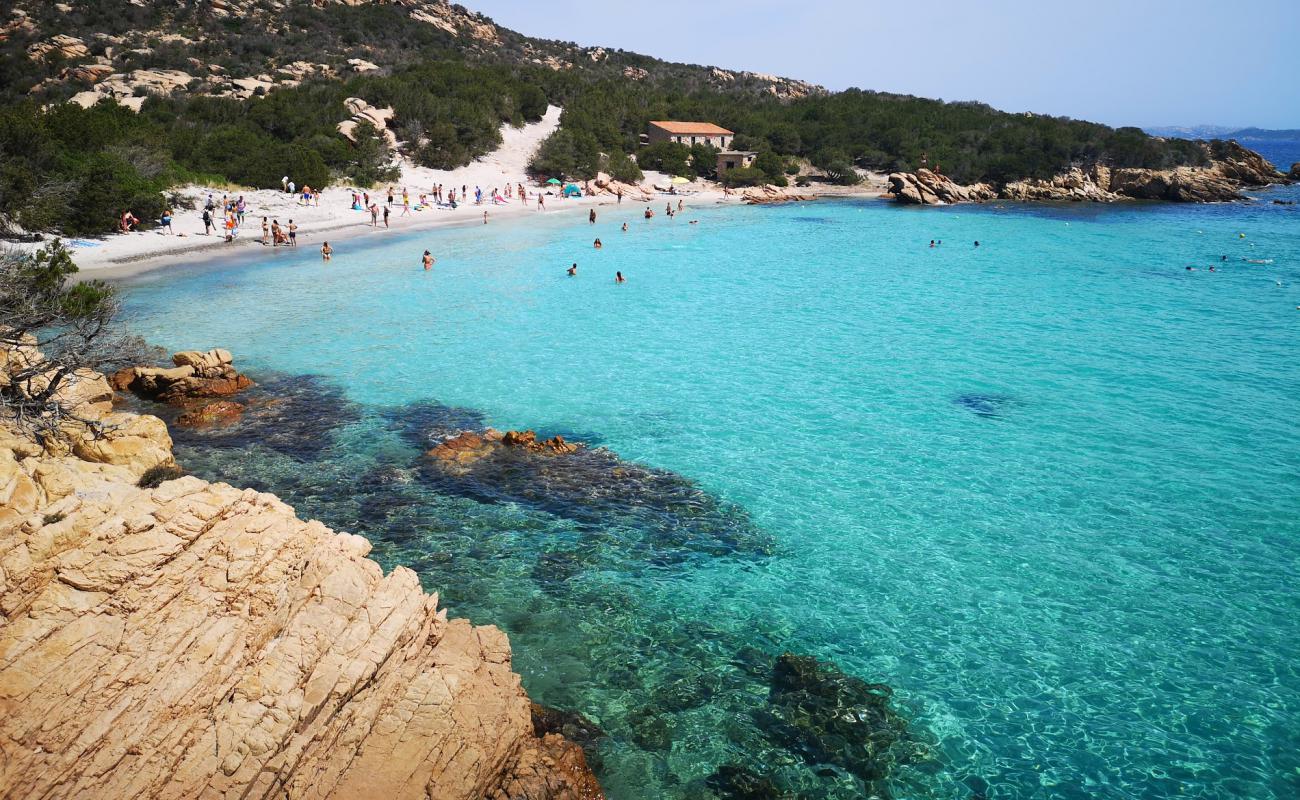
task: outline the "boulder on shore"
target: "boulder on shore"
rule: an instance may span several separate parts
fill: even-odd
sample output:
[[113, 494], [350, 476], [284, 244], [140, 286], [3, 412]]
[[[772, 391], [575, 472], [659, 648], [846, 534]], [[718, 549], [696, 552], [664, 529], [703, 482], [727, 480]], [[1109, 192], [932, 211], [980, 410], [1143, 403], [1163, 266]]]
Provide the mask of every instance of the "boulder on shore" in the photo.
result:
[[966, 186], [959, 184], [945, 176], [923, 168], [914, 173], [893, 173], [888, 176], [890, 191], [896, 201], [907, 204], [934, 205], [964, 202], [979, 202], [994, 199], [996, 194], [991, 187], [982, 183]]

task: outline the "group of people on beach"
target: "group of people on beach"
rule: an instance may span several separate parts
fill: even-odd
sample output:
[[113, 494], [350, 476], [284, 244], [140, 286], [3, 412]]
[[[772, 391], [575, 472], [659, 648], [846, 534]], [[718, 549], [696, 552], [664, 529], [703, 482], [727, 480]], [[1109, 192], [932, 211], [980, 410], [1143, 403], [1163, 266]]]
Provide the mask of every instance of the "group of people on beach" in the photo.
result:
[[[261, 241], [263, 245], [280, 246], [297, 246], [297, 225], [293, 219], [289, 219], [287, 226], [281, 226], [277, 219], [270, 220], [268, 225], [268, 218], [264, 216], [262, 220], [262, 237]], [[325, 258], [328, 260], [328, 253]]]

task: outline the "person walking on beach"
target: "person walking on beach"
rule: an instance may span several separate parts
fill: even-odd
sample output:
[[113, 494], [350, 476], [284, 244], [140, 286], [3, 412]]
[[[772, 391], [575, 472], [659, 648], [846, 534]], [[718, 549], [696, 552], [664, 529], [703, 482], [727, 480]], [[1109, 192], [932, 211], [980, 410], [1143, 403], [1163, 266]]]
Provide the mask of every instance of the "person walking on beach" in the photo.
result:
[[296, 187], [295, 183], [291, 180], [288, 184], [288, 193], [292, 195], [296, 193]]
[[544, 197], [539, 191], [537, 198], [537, 211], [545, 211]]
[[594, 225], [596, 222], [597, 215], [594, 208], [589, 211], [589, 223]]
[[243, 225], [246, 208], [246, 203], [244, 198], [241, 194], [236, 203], [236, 207], [237, 223], [241, 226]]
[[289, 183], [289, 178], [286, 174], [286, 176], [282, 177], [282, 191], [287, 192], [289, 191], [288, 187]]
[[288, 222], [288, 230], [289, 246], [296, 246], [297, 225], [291, 218]]
[[332, 249], [327, 241], [322, 244], [321, 251], [322, 257], [324, 261], [330, 261], [332, 254]]
[[623, 193], [621, 188], [618, 188], [616, 191], [617, 204], [621, 204], [623, 197]]
[[387, 190], [387, 205], [392, 205], [394, 201], [393, 189], [390, 185]]
[[402, 195], [403, 210], [401, 216], [409, 216], [411, 212], [409, 194], [405, 188], [403, 188]]
[[262, 222], [262, 244], [265, 245], [270, 244], [269, 238], [270, 234], [270, 229], [268, 225], [268, 219], [264, 215]]
[[166, 230], [168, 234], [174, 235], [174, 231], [172, 227], [172, 212], [170, 208], [163, 210], [160, 221], [160, 227]]
[[429, 271], [436, 260], [431, 254], [429, 250], [425, 250], [422, 257], [423, 270]]
[[389, 221], [390, 209], [388, 205], [386, 204], [383, 209], [382, 215], [383, 217], [383, 222], [386, 229], [390, 228], [389, 227]]
[[210, 235], [213, 228], [213, 219], [210, 210], [204, 208], [201, 218], [204, 224], [205, 232], [204, 230], [204, 235]]
[[484, 209], [483, 216], [483, 223], [484, 225], [488, 224], [488, 211]]

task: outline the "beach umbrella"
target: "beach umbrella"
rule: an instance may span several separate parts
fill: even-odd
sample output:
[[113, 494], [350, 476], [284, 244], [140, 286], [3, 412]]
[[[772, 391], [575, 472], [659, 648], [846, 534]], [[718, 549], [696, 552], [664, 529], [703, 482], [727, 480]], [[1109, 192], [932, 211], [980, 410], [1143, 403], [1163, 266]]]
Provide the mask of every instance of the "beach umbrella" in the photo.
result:
[[554, 178], [550, 178], [552, 179], [548, 179], [546, 183], [549, 185], [561, 185], [561, 180]]
[[684, 177], [680, 176], [676, 176], [670, 181], [674, 184], [685, 184], [690, 183], [690, 180]]

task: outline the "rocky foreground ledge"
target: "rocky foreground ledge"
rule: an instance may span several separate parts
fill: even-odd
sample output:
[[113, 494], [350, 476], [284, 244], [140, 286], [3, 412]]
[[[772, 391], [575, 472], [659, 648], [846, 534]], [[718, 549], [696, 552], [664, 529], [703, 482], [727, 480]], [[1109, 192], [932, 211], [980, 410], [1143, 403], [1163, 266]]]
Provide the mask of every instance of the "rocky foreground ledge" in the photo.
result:
[[1208, 142], [1204, 145], [1211, 160], [1208, 166], [1165, 169], [1112, 168], [1098, 164], [1074, 168], [1049, 180], [1031, 179], [1009, 182], [999, 186], [988, 183], [961, 185], [943, 175], [924, 169], [911, 173], [894, 173], [888, 176], [889, 191], [887, 196], [903, 204], [932, 205], [996, 200], [1021, 201], [1067, 201], [1112, 202], [1127, 200], [1158, 200], [1174, 202], [1225, 202], [1245, 199], [1240, 190], [1300, 180], [1300, 165], [1296, 165], [1288, 175], [1282, 173], [1260, 155], [1234, 142], [1221, 143], [1218, 154], [1212, 154]]
[[424, 595], [414, 571], [399, 567], [387, 575], [368, 557], [368, 541], [296, 518], [294, 510], [271, 495], [187, 477], [160, 481], [173, 464], [167, 427], [155, 417], [111, 411], [112, 390], [102, 375], [80, 375], [69, 389], [86, 402], [82, 410], [112, 424], [100, 438], [87, 437], [61, 450], [44, 449], [0, 426], [0, 796], [32, 798], [221, 797], [543, 800], [595, 800], [602, 795], [578, 745], [536, 724], [502, 631], [447, 618], [435, 595]]

